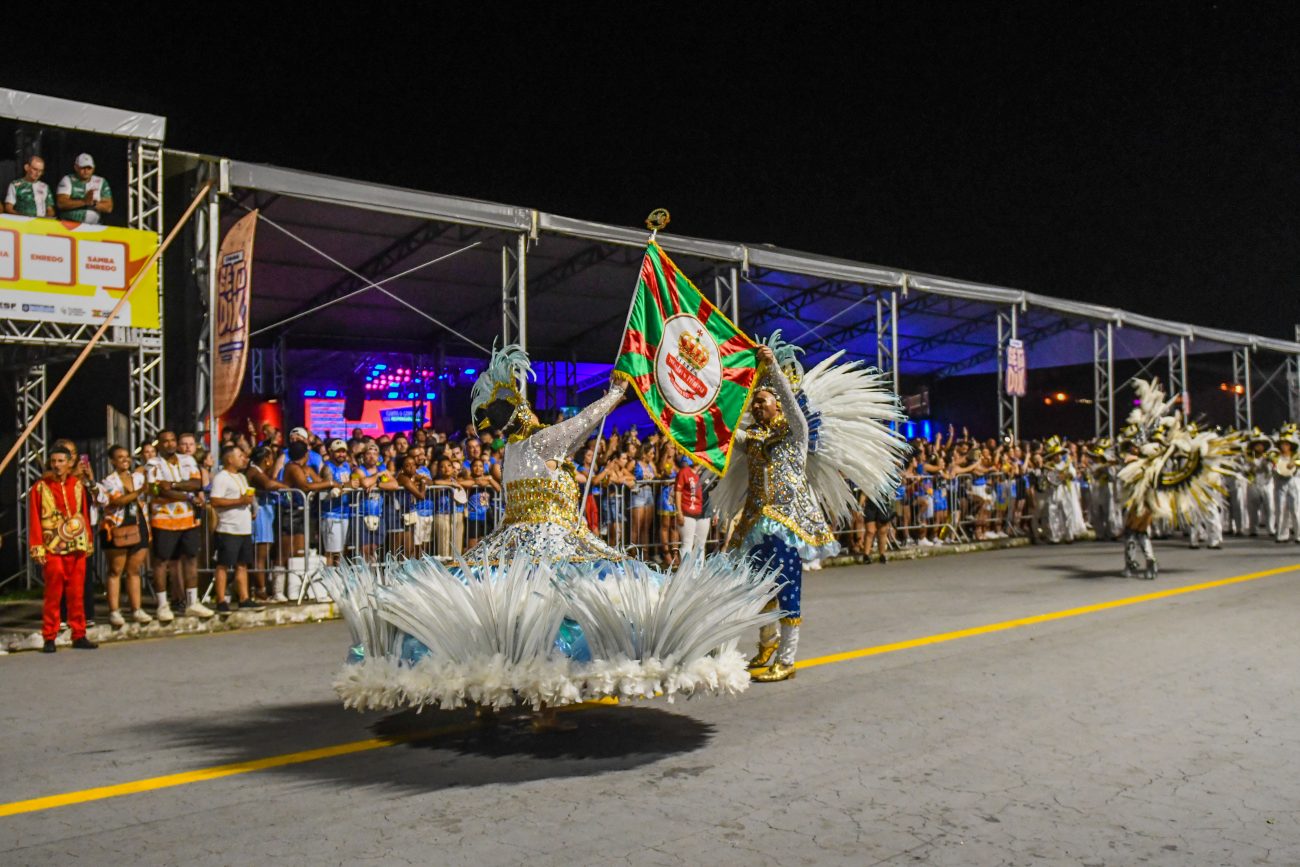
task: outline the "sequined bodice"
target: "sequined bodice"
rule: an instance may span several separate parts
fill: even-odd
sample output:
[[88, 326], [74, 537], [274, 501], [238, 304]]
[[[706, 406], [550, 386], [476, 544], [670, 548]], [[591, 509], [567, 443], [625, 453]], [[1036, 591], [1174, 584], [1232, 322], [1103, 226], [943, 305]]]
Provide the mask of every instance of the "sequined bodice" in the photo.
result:
[[806, 478], [806, 449], [782, 416], [769, 427], [755, 425], [747, 430], [743, 445], [749, 460], [749, 493], [742, 517], [739, 536], [743, 539], [755, 522], [764, 517], [777, 521], [811, 544], [824, 544], [834, 538]]
[[549, 521], [568, 527], [576, 527], [579, 521], [578, 502], [580, 494], [575, 478], [567, 472], [561, 471], [558, 478], [538, 478], [520, 479], [506, 483], [506, 508], [504, 520], [507, 524]]

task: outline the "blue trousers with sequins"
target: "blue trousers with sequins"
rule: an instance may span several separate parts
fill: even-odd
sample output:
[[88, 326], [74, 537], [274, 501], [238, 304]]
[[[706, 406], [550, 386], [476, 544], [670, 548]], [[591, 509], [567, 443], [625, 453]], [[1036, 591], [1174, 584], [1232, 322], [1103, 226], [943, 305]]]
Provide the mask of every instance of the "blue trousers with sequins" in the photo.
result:
[[754, 565], [760, 567], [769, 564], [778, 571], [780, 581], [783, 585], [777, 597], [777, 601], [782, 612], [782, 623], [798, 623], [801, 618], [802, 559], [796, 549], [777, 536], [770, 535], [752, 549], [749, 555]]

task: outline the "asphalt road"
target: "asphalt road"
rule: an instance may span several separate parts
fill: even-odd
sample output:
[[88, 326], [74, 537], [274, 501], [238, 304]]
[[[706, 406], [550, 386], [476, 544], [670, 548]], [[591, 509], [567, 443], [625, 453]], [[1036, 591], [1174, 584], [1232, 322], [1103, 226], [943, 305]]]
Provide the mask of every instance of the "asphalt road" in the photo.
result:
[[[664, 865], [926, 864], [1239, 865], [1300, 863], [1300, 628], [1300, 570], [815, 665], [784, 684], [757, 684], [741, 697], [575, 710], [576, 732], [534, 735], [519, 718], [484, 731], [460, 713], [359, 714], [341, 709], [327, 685], [348, 641], [341, 623], [126, 643], [94, 651], [0, 657], [0, 864], [177, 864]], [[1283, 567], [1300, 567], [1300, 547], [1232, 541], [1219, 553], [1159, 545], [1163, 574], [1156, 582], [1120, 579], [1118, 545], [1041, 547], [824, 571], [807, 577], [801, 657], [810, 660]], [[358, 742], [354, 752], [158, 788], [157, 777]], [[107, 797], [3, 815], [19, 801], [136, 782]]]

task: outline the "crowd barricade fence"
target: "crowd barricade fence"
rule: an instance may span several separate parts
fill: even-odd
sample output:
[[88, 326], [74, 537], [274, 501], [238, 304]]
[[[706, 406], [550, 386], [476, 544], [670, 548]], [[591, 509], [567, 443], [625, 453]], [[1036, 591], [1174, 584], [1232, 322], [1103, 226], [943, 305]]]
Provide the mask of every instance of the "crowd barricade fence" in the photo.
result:
[[[326, 598], [317, 581], [322, 568], [349, 558], [371, 562], [427, 556], [449, 563], [503, 522], [506, 502], [500, 486], [466, 486], [441, 483], [428, 485], [422, 498], [406, 490], [366, 490], [349, 487], [307, 493], [292, 489], [257, 493], [258, 508], [254, 520], [255, 563], [250, 569], [250, 588], [257, 592], [283, 591], [298, 601]], [[1032, 532], [1033, 493], [1030, 477], [1020, 474], [990, 473], [949, 477], [924, 474], [906, 476], [895, 492], [890, 547], [953, 544], [996, 535], [1017, 536]], [[647, 562], [662, 564], [680, 562], [680, 530], [673, 503], [673, 479], [652, 479], [634, 484], [594, 484], [579, 513], [590, 529], [612, 547]], [[198, 562], [200, 575], [210, 579], [214, 572], [216, 512], [209, 506], [199, 510], [201, 544]], [[860, 514], [833, 529], [845, 552], [857, 549], [864, 534], [865, 523]], [[712, 520], [705, 543], [706, 553], [725, 549], [734, 529]], [[1082, 477], [1079, 482], [1086, 510], [1087, 492]], [[212, 588], [209, 580], [204, 599], [210, 598]]]

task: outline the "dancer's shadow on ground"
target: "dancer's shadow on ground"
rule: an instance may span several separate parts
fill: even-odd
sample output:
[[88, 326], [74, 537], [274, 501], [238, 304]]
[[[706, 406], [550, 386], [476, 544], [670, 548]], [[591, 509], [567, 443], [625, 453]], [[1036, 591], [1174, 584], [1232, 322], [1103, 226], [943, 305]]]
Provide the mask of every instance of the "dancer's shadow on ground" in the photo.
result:
[[[1117, 581], [1134, 581], [1135, 579], [1123, 577], [1122, 573], [1123, 567], [1121, 563], [1111, 568], [1093, 569], [1083, 568], [1075, 564], [1043, 564], [1042, 568], [1060, 572], [1064, 578], [1086, 580], [1096, 580], [1113, 579]], [[1190, 571], [1185, 569], [1171, 568], [1160, 568], [1159, 576], [1176, 575]]]
[[[561, 721], [576, 726], [572, 731], [533, 732], [530, 715], [520, 710], [499, 714], [495, 725], [476, 723], [472, 711], [404, 711], [383, 716], [345, 711], [337, 701], [262, 707], [208, 721], [182, 720], [149, 724], [150, 733], [177, 732], [175, 745], [203, 756], [205, 764], [244, 762], [375, 738], [395, 742], [390, 746], [275, 766], [259, 771], [319, 783], [353, 787], [370, 785], [425, 792], [457, 787], [582, 777], [640, 767], [702, 749], [713, 737], [714, 726], [657, 705], [583, 706], [559, 714]], [[698, 772], [699, 768], [666, 769], [665, 775]]]

